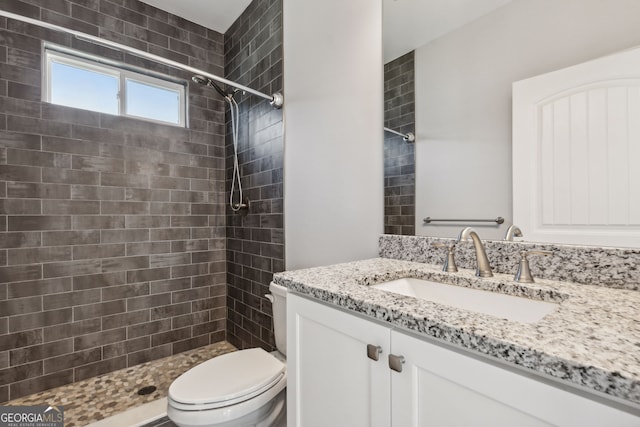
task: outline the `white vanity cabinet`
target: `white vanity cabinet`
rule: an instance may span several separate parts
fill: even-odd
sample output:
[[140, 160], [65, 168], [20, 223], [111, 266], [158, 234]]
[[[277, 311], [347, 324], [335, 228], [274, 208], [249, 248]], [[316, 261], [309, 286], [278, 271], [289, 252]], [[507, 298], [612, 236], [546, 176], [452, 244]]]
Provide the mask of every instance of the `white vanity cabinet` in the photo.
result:
[[493, 427], [568, 426], [582, 427], [593, 426], [640, 426], [640, 418], [617, 409], [541, 381], [524, 373], [520, 374], [477, 358], [392, 330], [391, 335], [391, 353], [404, 356], [405, 361], [402, 373], [392, 372], [391, 386], [392, 426], [489, 426]]
[[[421, 426], [490, 426], [494, 427], [507, 426], [640, 426], [639, 417], [519, 373], [421, 339], [351, 314], [290, 293], [287, 300], [288, 427], [389, 426], [398, 427]], [[399, 363], [401, 372], [390, 369], [389, 356]], [[379, 346], [381, 350], [378, 362], [372, 359], [376, 352], [372, 350]]]
[[377, 362], [367, 357], [367, 346], [371, 344], [388, 352], [390, 341], [389, 328], [383, 326], [289, 293], [287, 299], [287, 396], [288, 426], [321, 427], [347, 426], [352, 427], [388, 427], [390, 423], [390, 376], [387, 364], [387, 354], [381, 353]]

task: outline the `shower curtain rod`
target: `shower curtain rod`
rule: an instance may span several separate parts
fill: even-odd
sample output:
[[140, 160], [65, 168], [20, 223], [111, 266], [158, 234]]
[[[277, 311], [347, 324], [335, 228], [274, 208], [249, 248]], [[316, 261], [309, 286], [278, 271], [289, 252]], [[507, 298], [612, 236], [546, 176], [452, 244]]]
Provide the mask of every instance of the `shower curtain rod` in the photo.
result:
[[403, 140], [410, 143], [415, 142], [415, 134], [411, 132], [409, 132], [405, 134], [394, 130], [387, 127], [383, 127], [384, 131], [403, 137]]
[[281, 108], [284, 101], [283, 95], [279, 93], [268, 95], [248, 87], [215, 75], [194, 67], [134, 48], [114, 42], [95, 36], [71, 29], [9, 12], [0, 10], [0, 16], [53, 30], [70, 34], [79, 39], [95, 43], [133, 54], [139, 57], [157, 62], [177, 68], [194, 74], [198, 74], [221, 83], [231, 86], [235, 88], [269, 100], [271, 105], [276, 108]]

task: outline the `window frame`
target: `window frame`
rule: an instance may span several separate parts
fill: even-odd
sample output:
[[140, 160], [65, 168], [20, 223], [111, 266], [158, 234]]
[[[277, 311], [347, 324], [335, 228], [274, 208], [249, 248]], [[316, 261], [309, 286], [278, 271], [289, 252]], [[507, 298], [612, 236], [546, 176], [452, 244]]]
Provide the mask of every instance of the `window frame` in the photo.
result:
[[[187, 127], [187, 83], [158, 73], [153, 73], [143, 69], [130, 67], [120, 63], [66, 48], [44, 45], [43, 52], [42, 101], [58, 105], [51, 102], [51, 66], [52, 62], [117, 78], [118, 82], [118, 111], [116, 115], [160, 124], [183, 127]], [[127, 113], [126, 109], [127, 95], [126, 84], [128, 80], [178, 93], [179, 121], [176, 123]], [[71, 106], [69, 107], [92, 111], [77, 107]], [[101, 114], [112, 114], [108, 113], [97, 112]]]

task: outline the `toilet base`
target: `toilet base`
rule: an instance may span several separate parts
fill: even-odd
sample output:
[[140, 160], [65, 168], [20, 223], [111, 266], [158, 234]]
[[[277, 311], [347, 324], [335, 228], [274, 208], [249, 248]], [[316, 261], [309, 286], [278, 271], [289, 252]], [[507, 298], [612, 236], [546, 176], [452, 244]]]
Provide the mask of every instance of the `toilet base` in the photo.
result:
[[216, 411], [214, 418], [218, 418], [221, 411], [227, 410], [231, 412], [233, 408], [219, 408], [211, 410], [195, 411], [186, 411], [178, 410], [169, 405], [167, 412], [168, 417], [179, 427], [282, 427], [286, 427], [286, 387], [278, 393], [278, 395], [259, 408], [239, 418], [217, 423], [212, 423], [212, 412]]

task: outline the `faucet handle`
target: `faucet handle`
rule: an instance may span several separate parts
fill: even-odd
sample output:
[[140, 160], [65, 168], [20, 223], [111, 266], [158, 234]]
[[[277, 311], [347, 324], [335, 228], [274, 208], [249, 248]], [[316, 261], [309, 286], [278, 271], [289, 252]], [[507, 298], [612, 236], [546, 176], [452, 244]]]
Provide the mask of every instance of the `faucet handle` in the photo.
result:
[[521, 258], [519, 266], [515, 276], [514, 281], [521, 283], [534, 283], [534, 279], [532, 275], [531, 275], [529, 263], [527, 256], [530, 255], [542, 255], [544, 256], [553, 255], [553, 251], [539, 250], [522, 250], [520, 252]]
[[456, 264], [454, 254], [455, 256], [455, 249], [456, 243], [434, 243], [432, 246], [439, 248], [447, 248], [448, 252], [447, 257], [443, 266], [442, 270], [448, 272], [458, 272]]

